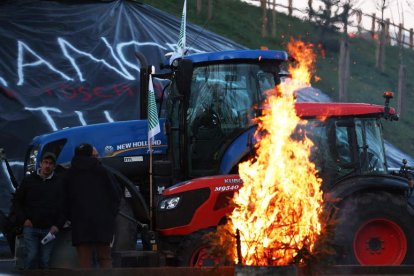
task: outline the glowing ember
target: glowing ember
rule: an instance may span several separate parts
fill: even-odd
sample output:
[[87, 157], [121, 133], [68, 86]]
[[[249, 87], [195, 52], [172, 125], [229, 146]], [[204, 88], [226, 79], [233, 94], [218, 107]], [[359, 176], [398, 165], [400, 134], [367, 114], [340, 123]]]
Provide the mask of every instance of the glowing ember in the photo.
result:
[[[233, 201], [235, 208], [225, 228], [234, 234], [238, 229], [240, 233], [241, 262], [246, 265], [284, 265], [303, 261], [300, 256], [304, 252], [312, 252], [314, 244], [321, 230], [319, 215], [322, 210], [322, 192], [320, 188], [322, 180], [316, 176], [317, 171], [314, 164], [308, 160], [311, 153], [312, 142], [306, 138], [301, 141], [293, 140], [291, 136], [298, 124], [305, 123], [296, 115], [294, 91], [309, 85], [315, 58], [311, 45], [307, 45], [301, 42], [291, 41], [288, 47], [289, 52], [297, 60], [297, 65], [288, 68], [293, 78], [285, 82], [269, 93], [266, 104], [268, 108], [264, 111], [264, 115], [258, 119], [256, 154], [254, 159], [240, 164], [239, 173], [244, 185], [234, 197]], [[236, 247], [234, 248], [233, 255], [237, 263]]]

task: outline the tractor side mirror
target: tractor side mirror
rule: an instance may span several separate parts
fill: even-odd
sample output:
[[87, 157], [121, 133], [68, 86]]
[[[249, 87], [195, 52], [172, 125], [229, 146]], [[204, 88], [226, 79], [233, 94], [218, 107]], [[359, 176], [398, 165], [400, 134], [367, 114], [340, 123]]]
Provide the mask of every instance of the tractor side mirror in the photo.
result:
[[193, 63], [191, 60], [187, 59], [181, 59], [179, 62], [177, 69], [175, 73], [176, 78], [176, 82], [179, 93], [185, 96], [187, 96], [190, 92], [191, 88], [191, 84], [193, 72]]

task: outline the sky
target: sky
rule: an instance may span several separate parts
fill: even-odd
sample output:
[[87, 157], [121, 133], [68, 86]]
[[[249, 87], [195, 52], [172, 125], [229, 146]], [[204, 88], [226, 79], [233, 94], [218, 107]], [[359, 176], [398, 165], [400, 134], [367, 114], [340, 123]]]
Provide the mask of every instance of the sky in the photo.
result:
[[[385, 2], [388, 3], [388, 7], [384, 13], [384, 17], [389, 19], [397, 25], [401, 22], [403, 22], [406, 29], [414, 28], [414, 0], [385, 0]], [[380, 17], [381, 12], [377, 6], [381, 6], [381, 4], [384, 0], [351, 0], [351, 2], [355, 3], [355, 8], [361, 9], [363, 13], [371, 15], [372, 13], [376, 13], [377, 17]], [[302, 0], [293, 0], [293, 6], [301, 10], [305, 11], [308, 1]], [[371, 20], [367, 17], [365, 17], [362, 23], [365, 29], [371, 29]], [[313, 6], [315, 10], [321, 5], [322, 5], [320, 0], [313, 0]], [[276, 0], [276, 4], [287, 6], [288, 4], [288, 0]], [[282, 7], [277, 7], [278, 12], [286, 12], [286, 10]], [[248, 0], [241, 0], [247, 2], [253, 2], [257, 4], [260, 2], [257, 0], [250, 1]], [[302, 17], [305, 15], [302, 13], [293, 13], [297, 16]], [[396, 28], [389, 30], [396, 32]], [[271, 3], [274, 2], [271, 0], [267, 0]], [[341, 0], [342, 3], [346, 0]], [[404, 12], [399, 12], [399, 10]], [[408, 36], [408, 32], [406, 35]]]
[[[391, 22], [394, 22], [395, 24], [404, 23], [404, 27], [407, 29], [414, 28], [414, 3], [410, 0], [387, 0], [388, 4], [389, 3], [388, 7], [384, 12], [384, 18], [390, 18]], [[356, 6], [366, 13], [370, 13], [371, 14], [375, 12], [379, 18], [381, 13], [379, 7], [377, 6], [381, 6], [382, 0], [359, 0]]]

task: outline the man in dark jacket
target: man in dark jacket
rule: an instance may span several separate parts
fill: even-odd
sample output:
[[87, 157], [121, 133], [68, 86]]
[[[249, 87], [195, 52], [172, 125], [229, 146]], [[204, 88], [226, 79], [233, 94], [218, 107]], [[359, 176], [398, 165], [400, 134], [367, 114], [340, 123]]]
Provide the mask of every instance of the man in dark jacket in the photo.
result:
[[95, 156], [97, 152], [91, 144], [81, 144], [75, 148], [75, 155], [71, 162], [72, 167], [68, 170], [64, 179], [65, 203], [65, 212], [71, 222], [72, 228], [72, 243], [76, 248], [81, 268], [90, 268], [92, 265], [92, 256], [93, 250], [96, 250], [99, 264], [101, 268], [108, 268], [112, 267], [111, 251], [110, 244], [113, 239], [115, 226], [115, 221], [121, 197], [119, 188], [115, 182], [112, 175], [103, 167]]
[[53, 239], [45, 243], [41, 241], [49, 232], [53, 238], [63, 225], [65, 221], [62, 208], [62, 188], [60, 180], [54, 173], [56, 162], [56, 157], [53, 153], [47, 152], [41, 158], [40, 168], [35, 172], [25, 177], [16, 192], [15, 198], [17, 222], [23, 225], [23, 237], [26, 255], [24, 265], [26, 269], [36, 269], [38, 268], [45, 269], [49, 267], [49, 262], [54, 243]]

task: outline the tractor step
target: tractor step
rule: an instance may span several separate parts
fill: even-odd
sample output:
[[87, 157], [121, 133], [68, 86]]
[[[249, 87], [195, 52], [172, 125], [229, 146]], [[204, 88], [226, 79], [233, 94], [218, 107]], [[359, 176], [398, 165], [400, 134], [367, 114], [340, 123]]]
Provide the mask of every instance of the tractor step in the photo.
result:
[[132, 250], [128, 251], [116, 251], [112, 253], [113, 262], [113, 266], [116, 267], [157, 267], [162, 265], [162, 260], [159, 253], [154, 251], [139, 251]]
[[331, 266], [326, 269], [324, 269], [320, 275], [378, 275], [382, 276], [395, 275], [414, 275], [414, 265], [386, 266], [366, 266], [338, 265], [334, 265], [336, 266]]

